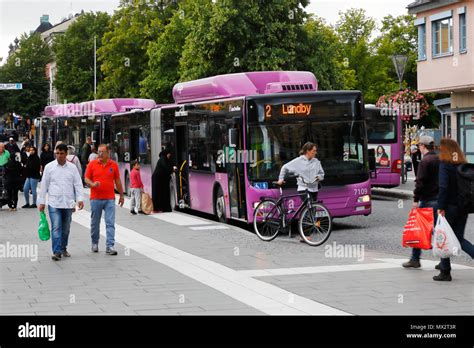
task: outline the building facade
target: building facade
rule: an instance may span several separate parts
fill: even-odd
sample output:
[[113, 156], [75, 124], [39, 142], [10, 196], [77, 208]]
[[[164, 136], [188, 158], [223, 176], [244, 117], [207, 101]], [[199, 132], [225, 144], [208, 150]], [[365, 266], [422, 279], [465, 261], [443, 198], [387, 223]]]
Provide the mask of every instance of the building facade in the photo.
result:
[[[51, 48], [53, 44], [55, 39], [58, 35], [62, 35], [68, 28], [81, 14], [76, 14], [75, 16], [71, 15], [66, 19], [64, 19], [59, 23], [51, 27], [47, 30], [41, 33], [42, 38]], [[59, 99], [58, 93], [54, 85], [55, 77], [57, 73], [57, 65], [54, 56], [52, 62], [47, 65], [46, 70], [46, 75], [50, 82], [49, 105], [61, 104], [61, 101]]]
[[417, 68], [418, 90], [423, 93], [448, 93], [451, 97], [436, 101], [435, 105], [442, 115], [442, 134], [457, 140], [468, 157], [469, 162], [474, 162], [474, 0], [419, 0], [407, 6], [409, 13], [416, 15], [415, 25], [418, 29], [418, 57]]

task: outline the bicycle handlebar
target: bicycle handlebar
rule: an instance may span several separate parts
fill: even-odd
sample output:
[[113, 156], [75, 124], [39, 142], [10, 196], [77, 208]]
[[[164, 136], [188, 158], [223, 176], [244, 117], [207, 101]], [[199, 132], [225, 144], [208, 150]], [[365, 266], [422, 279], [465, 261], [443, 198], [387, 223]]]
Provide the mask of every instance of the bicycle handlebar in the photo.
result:
[[[300, 175], [296, 175], [293, 177], [299, 178], [301, 179], [303, 183], [307, 185], [309, 184], [313, 184], [318, 181], [319, 181], [319, 177], [318, 176], [311, 182], [306, 182], [303, 177], [300, 176]], [[282, 186], [280, 185], [279, 185], [278, 181], [273, 181], [272, 183], [276, 185]], [[282, 182], [285, 183], [285, 181]]]

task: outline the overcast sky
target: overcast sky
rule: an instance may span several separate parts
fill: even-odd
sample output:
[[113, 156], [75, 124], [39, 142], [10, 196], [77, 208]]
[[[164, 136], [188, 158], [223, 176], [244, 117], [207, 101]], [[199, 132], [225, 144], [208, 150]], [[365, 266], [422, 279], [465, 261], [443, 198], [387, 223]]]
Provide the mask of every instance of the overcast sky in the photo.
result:
[[[111, 14], [118, 6], [120, 0], [88, 0], [90, 1], [79, 0], [0, 0], [0, 57], [6, 58], [8, 54], [8, 46], [17, 37], [24, 33], [36, 29], [40, 23], [40, 17], [44, 14], [48, 14], [50, 19], [50, 23], [54, 25], [70, 14], [78, 13], [82, 10], [86, 11], [105, 11]], [[338, 19], [338, 12], [354, 7], [364, 8], [369, 16], [373, 17], [379, 22], [386, 15], [391, 14], [395, 16], [407, 13], [406, 6], [414, 0], [311, 0], [311, 4], [307, 7], [308, 12], [314, 13], [323, 18], [330, 24], [334, 24]]]

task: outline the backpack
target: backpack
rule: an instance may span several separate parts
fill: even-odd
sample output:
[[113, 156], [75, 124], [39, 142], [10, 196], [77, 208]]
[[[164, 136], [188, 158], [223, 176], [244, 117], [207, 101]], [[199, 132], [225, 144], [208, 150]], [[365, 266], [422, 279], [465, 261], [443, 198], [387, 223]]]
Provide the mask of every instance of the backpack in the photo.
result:
[[469, 214], [474, 212], [474, 164], [470, 163], [458, 165], [457, 172], [457, 177], [458, 195], [459, 199], [458, 203], [460, 208], [465, 212]]

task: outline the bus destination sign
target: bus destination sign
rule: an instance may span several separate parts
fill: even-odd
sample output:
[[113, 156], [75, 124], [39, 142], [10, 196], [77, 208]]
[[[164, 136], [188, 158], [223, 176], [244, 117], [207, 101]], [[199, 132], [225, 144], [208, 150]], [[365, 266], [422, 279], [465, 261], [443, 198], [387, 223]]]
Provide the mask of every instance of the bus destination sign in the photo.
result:
[[277, 105], [265, 104], [265, 118], [270, 118], [275, 115], [278, 116], [289, 117], [294, 116], [298, 117], [299, 116], [307, 117], [310, 116], [312, 109], [312, 104], [298, 103], [300, 104], [285, 104]]

